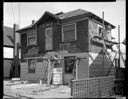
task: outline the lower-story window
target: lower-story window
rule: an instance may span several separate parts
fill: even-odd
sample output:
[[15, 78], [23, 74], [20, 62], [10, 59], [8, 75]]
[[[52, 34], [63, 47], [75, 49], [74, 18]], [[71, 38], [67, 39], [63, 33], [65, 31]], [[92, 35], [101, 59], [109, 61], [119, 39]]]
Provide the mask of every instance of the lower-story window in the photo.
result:
[[28, 73], [35, 73], [36, 64], [36, 60], [34, 58], [32, 59], [28, 59]]

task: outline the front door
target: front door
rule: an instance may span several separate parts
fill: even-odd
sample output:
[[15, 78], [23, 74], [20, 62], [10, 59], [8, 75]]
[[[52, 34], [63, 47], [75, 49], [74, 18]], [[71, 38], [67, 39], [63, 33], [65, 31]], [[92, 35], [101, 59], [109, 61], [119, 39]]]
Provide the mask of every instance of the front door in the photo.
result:
[[53, 39], [52, 41], [53, 37], [52, 32], [52, 27], [48, 27], [50, 28], [46, 28], [45, 31], [45, 50], [52, 50], [53, 48]]

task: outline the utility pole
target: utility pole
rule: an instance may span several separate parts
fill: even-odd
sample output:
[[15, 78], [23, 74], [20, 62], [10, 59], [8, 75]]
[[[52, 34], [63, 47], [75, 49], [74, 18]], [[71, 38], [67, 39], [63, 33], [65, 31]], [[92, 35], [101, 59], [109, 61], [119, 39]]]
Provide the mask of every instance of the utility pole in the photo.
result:
[[120, 25], [118, 25], [118, 39], [119, 45], [118, 49], [119, 57], [118, 67], [120, 67], [120, 51], [121, 53], [120, 48]]
[[[104, 71], [104, 45], [102, 49], [103, 49], [103, 73]], [[103, 30], [104, 28], [104, 10], [102, 13], [103, 25]], [[104, 40], [104, 36], [102, 32], [102, 36]]]
[[15, 67], [14, 72], [14, 77], [18, 77], [19, 73], [18, 67], [19, 68], [18, 66], [19, 64], [19, 37], [18, 39], [19, 36], [18, 35], [20, 34], [16, 33], [16, 29], [17, 31], [19, 29], [19, 25], [15, 24], [14, 23], [13, 29], [14, 27], [13, 33], [14, 31], [14, 69]]

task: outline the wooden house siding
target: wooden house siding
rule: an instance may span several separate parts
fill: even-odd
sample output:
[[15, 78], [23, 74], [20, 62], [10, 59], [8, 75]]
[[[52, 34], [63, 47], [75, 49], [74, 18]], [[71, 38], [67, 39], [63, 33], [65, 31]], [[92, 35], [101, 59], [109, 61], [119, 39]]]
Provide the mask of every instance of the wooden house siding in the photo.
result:
[[59, 25], [56, 23], [54, 23], [53, 28], [53, 50], [55, 51], [59, 51], [59, 45], [62, 40], [62, 27], [59, 23]]
[[21, 47], [22, 45], [21, 50], [21, 56], [23, 56], [27, 51], [26, 47], [27, 49], [27, 33], [23, 33], [25, 34], [21, 34]]
[[78, 48], [83, 52], [88, 52], [89, 51], [88, 48], [89, 46], [88, 39], [89, 41], [88, 36], [88, 20], [83, 20], [85, 21], [81, 21], [77, 22], [77, 39], [78, 37], [77, 42], [77, 48]]
[[39, 51], [42, 52], [40, 53], [45, 52], [45, 28], [40, 26], [38, 27], [37, 28], [37, 44], [39, 48]]
[[88, 46], [89, 48], [88, 37], [88, 20], [87, 19], [85, 20], [76, 22], [75, 25], [76, 23], [76, 38], [78, 38], [74, 41], [61, 42], [61, 44], [66, 44], [66, 43], [70, 44], [69, 48], [67, 49], [69, 53], [75, 53], [84, 52], [88, 52], [89, 51]]
[[[98, 46], [95, 45], [97, 44], [93, 44], [92, 39], [94, 36], [99, 36], [98, 31], [98, 24], [91, 20], [89, 20], [89, 25], [88, 23], [89, 27], [88, 29], [89, 31], [89, 52], [93, 52], [100, 53], [102, 49], [102, 47]], [[99, 41], [98, 38], [97, 41]]]

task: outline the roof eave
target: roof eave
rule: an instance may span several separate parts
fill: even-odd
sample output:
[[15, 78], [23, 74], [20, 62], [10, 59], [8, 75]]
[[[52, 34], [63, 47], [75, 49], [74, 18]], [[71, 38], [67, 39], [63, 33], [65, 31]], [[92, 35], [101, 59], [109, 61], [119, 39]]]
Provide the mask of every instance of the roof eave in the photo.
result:
[[[89, 16], [94, 18], [94, 19], [98, 20], [102, 22], [103, 20], [103, 19], [94, 14], [90, 12], [90, 15]], [[110, 25], [112, 28], [113, 30], [115, 27], [115, 26], [104, 20], [104, 24], [106, 25]]]
[[19, 33], [25, 30], [30, 29], [34, 26], [32, 24], [32, 26], [25, 28], [20, 29], [15, 32], [19, 32]]

